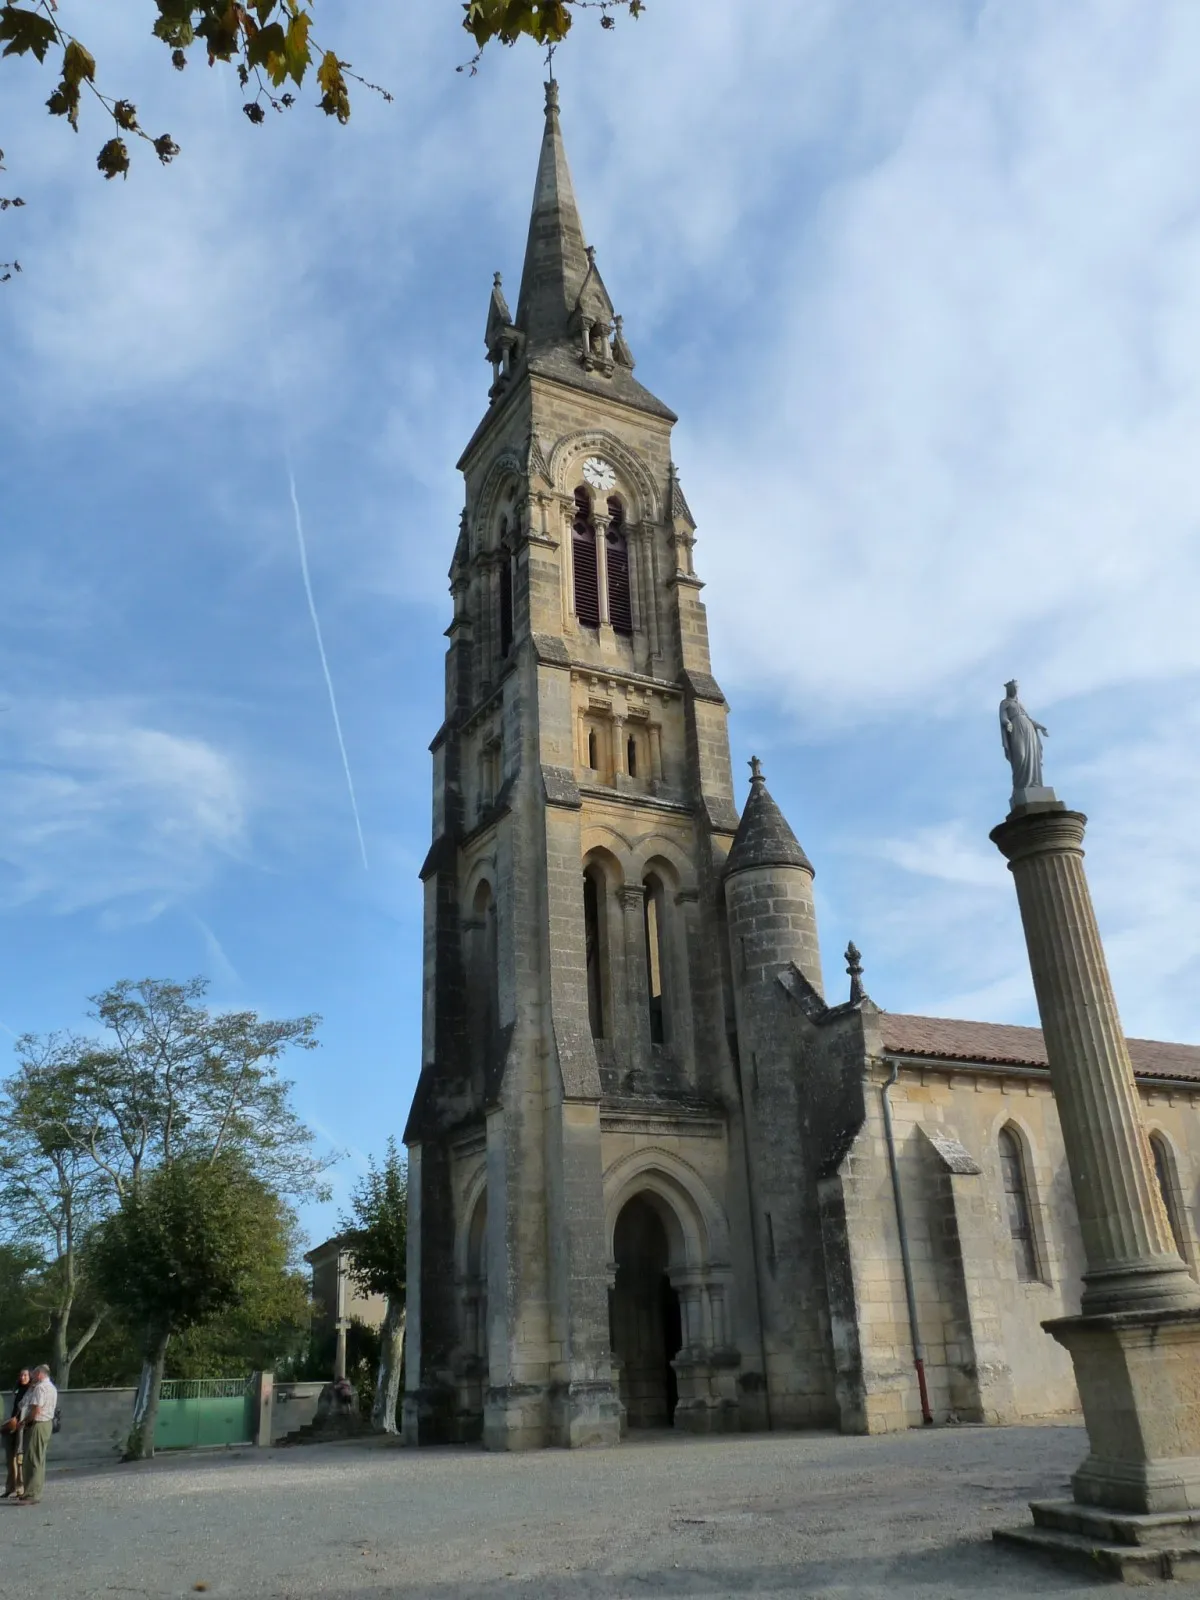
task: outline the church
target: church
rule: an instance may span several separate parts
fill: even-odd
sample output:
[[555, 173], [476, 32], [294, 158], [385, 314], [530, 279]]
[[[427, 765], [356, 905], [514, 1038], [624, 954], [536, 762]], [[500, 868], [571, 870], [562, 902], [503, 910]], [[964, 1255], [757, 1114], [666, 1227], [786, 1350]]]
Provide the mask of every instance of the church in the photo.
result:
[[[1078, 1414], [1071, 1359], [1040, 1324], [1077, 1311], [1084, 1255], [1040, 1031], [889, 1012], [867, 996], [858, 952], [822, 953], [812, 894], [814, 867], [752, 759], [748, 788], [734, 778], [723, 693], [712, 672], [693, 519], [671, 456], [672, 411], [645, 387], [580, 221], [551, 82], [516, 312], [495, 276], [484, 335], [492, 372], [487, 409], [460, 459], [466, 499], [451, 566], [444, 722], [433, 740], [433, 839], [424, 866], [423, 1063], [404, 1138], [409, 1151], [408, 1341], [402, 1434], [410, 1444], [479, 1440], [494, 1450], [615, 1444], [630, 1429], [670, 1426], [699, 1433], [813, 1427], [867, 1434], [948, 1421], [1002, 1423]], [[1194, 1275], [1199, 1264], [1200, 1047], [1129, 1040], [1158, 1194], [1177, 1247]]]

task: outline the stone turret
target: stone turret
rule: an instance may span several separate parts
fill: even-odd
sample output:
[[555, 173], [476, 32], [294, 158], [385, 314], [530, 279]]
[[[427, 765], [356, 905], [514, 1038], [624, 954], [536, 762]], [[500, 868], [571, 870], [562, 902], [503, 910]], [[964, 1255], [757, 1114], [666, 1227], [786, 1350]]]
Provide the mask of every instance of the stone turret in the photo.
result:
[[813, 867], [767, 788], [758, 759], [752, 759], [750, 792], [725, 867], [724, 887], [734, 995], [740, 1096], [758, 1277], [767, 1390], [764, 1420], [771, 1427], [822, 1426], [830, 1420], [828, 1395], [832, 1386], [827, 1364], [827, 1339], [822, 1326], [823, 1268], [805, 1132], [807, 1103], [813, 1091], [810, 1071], [780, 979], [794, 989], [793, 963], [813, 990], [821, 994], [822, 976], [812, 889]]
[[725, 868], [725, 890], [732, 968], [736, 992], [754, 989], [794, 962], [817, 993], [824, 993], [812, 885], [815, 870], [767, 788], [757, 756], [751, 760], [751, 790]]

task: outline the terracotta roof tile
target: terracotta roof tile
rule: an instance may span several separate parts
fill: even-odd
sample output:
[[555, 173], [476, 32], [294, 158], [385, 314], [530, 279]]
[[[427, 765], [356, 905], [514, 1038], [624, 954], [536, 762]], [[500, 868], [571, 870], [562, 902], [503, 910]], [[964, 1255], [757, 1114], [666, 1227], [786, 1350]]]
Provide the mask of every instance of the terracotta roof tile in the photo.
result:
[[[886, 1013], [879, 1015], [884, 1047], [890, 1053], [960, 1061], [1047, 1067], [1047, 1058], [1041, 1030], [1029, 1027], [900, 1014]], [[1135, 1076], [1167, 1078], [1200, 1082], [1200, 1046], [1130, 1038], [1128, 1043]]]

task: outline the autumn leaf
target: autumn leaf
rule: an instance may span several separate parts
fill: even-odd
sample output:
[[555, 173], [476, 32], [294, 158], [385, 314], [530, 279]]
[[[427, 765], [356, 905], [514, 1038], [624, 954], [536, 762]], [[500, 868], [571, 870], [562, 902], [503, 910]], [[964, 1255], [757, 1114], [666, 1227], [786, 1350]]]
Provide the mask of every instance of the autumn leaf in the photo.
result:
[[258, 29], [251, 20], [247, 19], [246, 63], [250, 67], [264, 67], [275, 83], [281, 83], [286, 73], [286, 69], [276, 72], [283, 64], [286, 39], [282, 26], [277, 22]]
[[318, 69], [318, 83], [323, 92], [319, 107], [328, 115], [336, 116], [339, 122], [345, 124], [350, 118], [350, 105], [348, 91], [342, 69], [343, 64], [332, 51], [326, 51]]
[[128, 150], [122, 138], [114, 137], [103, 146], [97, 158], [97, 166], [106, 179], [110, 180], [119, 174], [124, 177], [127, 173], [130, 165]]
[[288, 28], [283, 52], [287, 70], [296, 84], [300, 85], [311, 58], [308, 37], [312, 19], [308, 12], [301, 10], [294, 15]]
[[20, 55], [32, 52], [39, 62], [44, 62], [49, 47], [57, 40], [56, 30], [51, 20], [43, 14], [6, 4], [0, 10], [0, 41], [8, 41], [2, 55]]

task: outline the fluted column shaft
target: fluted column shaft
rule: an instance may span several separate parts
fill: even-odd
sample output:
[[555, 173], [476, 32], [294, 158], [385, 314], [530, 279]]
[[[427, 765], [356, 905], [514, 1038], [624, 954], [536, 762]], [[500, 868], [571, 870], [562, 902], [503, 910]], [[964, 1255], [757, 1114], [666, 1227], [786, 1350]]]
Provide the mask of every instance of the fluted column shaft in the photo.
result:
[[989, 835], [1008, 860], [1015, 883], [1087, 1262], [1082, 1303], [1084, 1315], [1118, 1311], [1183, 1309], [1200, 1305], [1200, 1292], [1178, 1254], [1154, 1176], [1126, 1041], [1122, 1031], [1083, 865], [1084, 814], [1051, 805], [1018, 809]]

